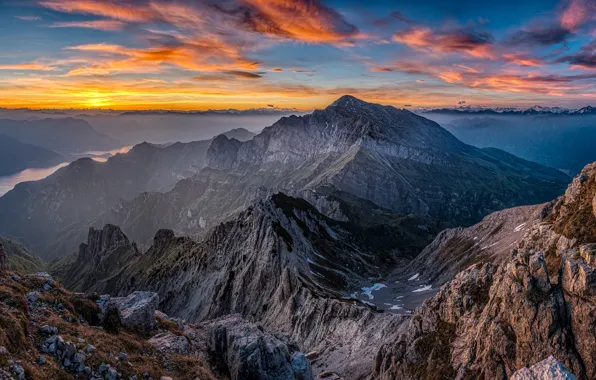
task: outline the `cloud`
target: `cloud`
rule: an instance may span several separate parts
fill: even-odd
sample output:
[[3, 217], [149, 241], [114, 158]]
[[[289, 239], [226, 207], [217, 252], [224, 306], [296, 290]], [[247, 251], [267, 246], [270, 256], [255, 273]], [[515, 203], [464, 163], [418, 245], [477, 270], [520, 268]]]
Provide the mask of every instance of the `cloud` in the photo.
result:
[[172, 67], [176, 67], [191, 71], [204, 71], [208, 72], [223, 71], [256, 71], [260, 66], [259, 62], [246, 58], [236, 46], [228, 44], [224, 41], [218, 40], [215, 35], [204, 38], [198, 37], [181, 37], [166, 41], [156, 41], [156, 46], [151, 48], [130, 48], [120, 45], [103, 43], [74, 46], [66, 49], [95, 55], [95, 63], [91, 66], [85, 66], [71, 71], [67, 75], [107, 75], [116, 73], [144, 71], [149, 72], [158, 72]]
[[318, 0], [240, 0], [239, 4], [225, 5], [213, 5], [213, 8], [226, 15], [234, 17], [239, 26], [246, 30], [280, 38], [289, 39], [311, 43], [349, 44], [352, 38], [358, 37], [359, 32], [358, 28], [350, 23], [339, 13], [333, 9], [324, 5]]
[[574, 55], [568, 55], [560, 58], [555, 61], [557, 63], [561, 63], [565, 62], [570, 64], [574, 66], [578, 66], [587, 69], [596, 69], [596, 41], [594, 41], [581, 48], [579, 52]]
[[570, 31], [577, 31], [585, 24], [596, 17], [596, 4], [588, 0], [571, 0], [569, 5], [561, 15], [561, 26]]
[[374, 72], [380, 73], [395, 72], [402, 72], [406, 73], [411, 74], [425, 75], [429, 73], [429, 68], [417, 63], [406, 61], [398, 61], [389, 66], [375, 67], [370, 68], [369, 71]]
[[571, 31], [557, 24], [553, 24], [546, 26], [538, 25], [527, 27], [517, 31], [512, 35], [506, 39], [505, 44], [510, 44], [516, 46], [533, 46], [537, 45], [548, 46], [564, 42], [572, 34]]
[[234, 71], [227, 71], [226, 74], [239, 78], [248, 79], [259, 79], [263, 77], [263, 73], [258, 73], [242, 71], [236, 71], [232, 70]]
[[505, 62], [527, 67], [539, 67], [545, 63], [543, 59], [522, 54], [503, 54], [503, 58]]
[[28, 62], [30, 63], [8, 64], [0, 64], [0, 70], [27, 71], [50, 71], [55, 70], [55, 67], [35, 62]]
[[125, 2], [112, 0], [82, 0], [74, 1], [52, 0], [39, 1], [40, 5], [53, 10], [66, 13], [72, 13], [101, 16], [127, 22], [142, 22], [153, 21], [158, 18], [158, 13], [154, 11], [149, 7], [139, 5], [139, 3], [132, 1]]
[[475, 57], [482, 57], [487, 58], [492, 56], [493, 38], [489, 33], [475, 30], [462, 28], [445, 31], [435, 31], [428, 27], [422, 26], [418, 26], [393, 34], [393, 40], [419, 50], [426, 50], [434, 52], [446, 53], [463, 52]]
[[349, 23], [340, 13], [316, 0], [231, 0], [222, 2], [213, 0], [207, 0], [199, 2], [174, 2], [162, 0], [145, 1], [83, 0], [78, 1], [42, 0], [39, 5], [61, 12], [100, 16], [124, 22], [145, 23], [159, 21], [169, 23], [178, 27], [197, 28], [210, 21], [212, 29], [227, 29], [228, 33], [240, 28], [244, 30], [274, 37], [312, 43], [350, 44], [353, 38], [358, 37], [359, 31], [357, 27]]
[[85, 21], [63, 22], [56, 22], [50, 25], [50, 27], [55, 28], [66, 28], [70, 27], [94, 29], [106, 31], [116, 31], [120, 30], [125, 26], [124, 22], [116, 20], [97, 20], [93, 21]]
[[25, 21], [38, 21], [42, 19], [40, 16], [13, 16], [16, 18]]

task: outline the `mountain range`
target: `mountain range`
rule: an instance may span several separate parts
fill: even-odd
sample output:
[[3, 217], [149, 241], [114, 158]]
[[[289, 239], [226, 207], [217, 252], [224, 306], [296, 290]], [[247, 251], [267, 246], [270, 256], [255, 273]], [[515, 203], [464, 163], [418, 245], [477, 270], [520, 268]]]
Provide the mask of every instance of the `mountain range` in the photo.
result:
[[507, 107], [494, 108], [486, 107], [460, 106], [451, 108], [422, 108], [415, 110], [421, 114], [432, 113], [442, 113], [465, 114], [484, 114], [489, 115], [493, 114], [506, 115], [571, 115], [596, 115], [596, 107], [588, 106], [577, 109], [570, 109], [559, 107], [546, 107], [538, 105], [529, 108]]
[[[159, 310], [186, 320], [206, 324], [226, 315], [239, 315], [306, 351], [315, 374], [353, 379], [436, 379], [475, 378], [508, 379], [518, 371], [553, 355], [582, 380], [596, 375], [593, 336], [590, 327], [594, 322], [593, 273], [596, 269], [594, 242], [596, 238], [596, 164], [586, 167], [562, 196], [546, 204], [513, 208], [491, 214], [474, 226], [444, 231], [415, 258], [395, 252], [401, 243], [397, 228], [373, 233], [357, 225], [328, 218], [306, 201], [280, 194], [250, 206], [231, 220], [216, 227], [201, 241], [175, 236], [172, 230], [158, 230], [147, 253], [141, 253], [118, 227], [110, 225], [90, 230], [87, 243], [81, 245], [76, 260], [65, 269], [64, 283], [73, 290], [124, 295], [139, 289], [155, 291], [159, 298]], [[410, 287], [390, 294], [391, 303], [376, 304], [382, 290], [404, 282]], [[420, 294], [414, 308], [407, 307], [404, 298]], [[402, 275], [394, 278], [390, 268], [398, 268]]]
[[0, 134], [0, 176], [14, 174], [28, 168], [40, 168], [52, 166], [62, 163], [65, 159], [62, 155], [44, 148], [24, 143], [10, 137]]
[[99, 133], [90, 125], [84, 120], [72, 118], [67, 118], [57, 119], [47, 118], [36, 120], [22, 120], [0, 119], [0, 134], [8, 136], [27, 144], [31, 144], [43, 148], [61, 153], [81, 153], [89, 151], [106, 151], [121, 147], [118, 141], [106, 135]]
[[[239, 379], [497, 379], [522, 378], [524, 368], [565, 371], [585, 380], [596, 376], [593, 279], [596, 268], [596, 164], [587, 166], [574, 180], [561, 171], [519, 158], [496, 148], [478, 148], [465, 143], [433, 121], [409, 111], [367, 102], [345, 95], [327, 107], [306, 115], [284, 117], [255, 136], [240, 130], [205, 141], [159, 145], [143, 143], [102, 163], [80, 158], [44, 180], [21, 184], [0, 199], [0, 233], [40, 253], [51, 264], [44, 266], [74, 294], [52, 286], [47, 274], [37, 274], [43, 279], [0, 277], [0, 285], [26, 299], [29, 306], [9, 310], [32, 327], [46, 315], [61, 314], [53, 323], [68, 332], [76, 322], [63, 322], [73, 313], [80, 314], [79, 324], [101, 325], [117, 344], [127, 338], [135, 357], [128, 367], [121, 365], [127, 353], [104, 359], [120, 371], [137, 371], [142, 352], [151, 353], [153, 362], [200, 359], [200, 366], [215, 377]], [[88, 328], [87, 339], [96, 339], [99, 329]], [[44, 343], [29, 349], [32, 353], [50, 348]], [[65, 310], [59, 308], [54, 294], [60, 294]], [[81, 305], [101, 313], [80, 313]], [[4, 298], [0, 307], [16, 308]], [[8, 352], [26, 362], [23, 353]], [[164, 359], [154, 349], [172, 354]], [[90, 372], [103, 372], [97, 362]], [[77, 300], [77, 296], [93, 302], [94, 306]], [[38, 290], [23, 294], [38, 283]]]

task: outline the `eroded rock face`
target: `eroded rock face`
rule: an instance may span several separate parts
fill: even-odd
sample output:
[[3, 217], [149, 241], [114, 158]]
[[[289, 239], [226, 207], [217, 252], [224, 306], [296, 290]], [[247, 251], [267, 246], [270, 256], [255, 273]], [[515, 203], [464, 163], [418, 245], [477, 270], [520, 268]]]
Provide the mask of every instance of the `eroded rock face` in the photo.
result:
[[139, 253], [135, 245], [131, 243], [127, 237], [119, 227], [109, 224], [98, 230], [93, 228], [89, 228], [88, 241], [80, 245], [78, 255], [76, 261], [68, 270], [63, 279], [64, 284], [70, 289], [79, 291], [84, 290], [90, 292], [101, 290], [105, 291], [105, 282], [110, 275], [122, 269], [122, 267], [136, 257]]
[[[403, 317], [388, 313], [382, 313], [356, 300], [342, 298], [370, 283], [369, 277], [377, 277], [409, 254], [400, 250], [405, 236], [398, 230], [389, 228], [368, 230], [350, 223], [332, 220], [319, 213], [316, 208], [302, 200], [278, 194], [268, 201], [255, 204], [232, 220], [215, 228], [209, 236], [199, 243], [188, 237], [175, 237], [171, 231], [161, 231], [156, 234], [154, 247], [110, 276], [105, 289], [114, 289], [114, 294], [126, 295], [137, 289], [156, 291], [160, 298], [159, 309], [172, 316], [185, 319], [195, 324], [236, 313], [253, 322], [258, 322], [270, 333], [282, 334], [298, 344], [302, 351], [311, 354], [313, 368], [317, 373], [330, 370], [340, 373], [348, 379], [360, 379], [370, 374], [373, 357], [383, 339], [397, 338]], [[414, 223], [412, 230], [425, 232]]]
[[577, 377], [575, 376], [557, 360], [553, 356], [549, 356], [548, 358], [527, 368], [519, 369], [509, 380], [544, 380], [548, 379], [569, 380], [577, 380]]
[[[519, 243], [511, 258], [500, 265], [490, 264], [475, 264], [444, 285], [435, 297], [425, 302], [412, 316], [406, 333], [394, 343], [385, 344], [377, 356], [373, 377], [383, 379], [431, 379], [437, 373], [444, 374], [444, 378], [477, 378], [506, 379], [522, 368], [531, 366], [552, 355], [580, 379], [596, 379], [596, 335], [593, 330], [596, 320], [596, 270], [594, 251], [596, 219], [592, 212], [592, 202], [596, 188], [596, 164], [586, 167], [570, 186], [565, 195], [543, 209], [540, 222], [532, 224]], [[527, 375], [533, 372], [521, 371]]]
[[377, 355], [374, 376], [383, 379], [408, 379], [433, 378], [433, 373], [442, 373], [446, 379], [457, 378], [474, 378], [507, 379], [518, 369], [537, 362], [551, 354], [555, 355], [574, 372], [585, 378], [586, 372], [595, 371], [594, 367], [585, 367], [584, 356], [592, 352], [577, 352], [576, 347], [578, 336], [570, 319], [569, 306], [565, 299], [563, 288], [551, 282], [548, 272], [547, 263], [542, 254], [524, 252], [517, 255], [507, 266], [483, 265], [478, 264], [461, 273], [452, 281], [447, 283], [435, 297], [429, 300], [415, 312], [410, 321], [407, 334], [394, 343], [386, 344]]
[[296, 347], [289, 346], [280, 340], [267, 333], [261, 328], [244, 320], [239, 315], [232, 315], [210, 322], [206, 326], [210, 332], [208, 347], [212, 355], [220, 360], [220, 364], [233, 380], [249, 379], [270, 380], [282, 379], [287, 380], [313, 380], [313, 373], [309, 361], [303, 353], [299, 352]]

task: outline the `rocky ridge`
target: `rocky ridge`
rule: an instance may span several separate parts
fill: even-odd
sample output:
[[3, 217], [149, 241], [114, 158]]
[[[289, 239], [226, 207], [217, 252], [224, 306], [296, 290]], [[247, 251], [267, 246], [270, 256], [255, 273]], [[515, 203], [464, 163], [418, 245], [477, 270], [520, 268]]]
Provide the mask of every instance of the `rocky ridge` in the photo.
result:
[[395, 342], [385, 344], [377, 355], [373, 378], [386, 379], [400, 378], [407, 379], [434, 378], [438, 372], [445, 378], [483, 378], [506, 379], [521, 368], [533, 365], [552, 355], [562, 362], [578, 378], [587, 379], [596, 377], [595, 337], [591, 327], [595, 323], [593, 313], [596, 300], [593, 296], [595, 267], [593, 242], [595, 230], [593, 198], [596, 193], [596, 165], [592, 164], [586, 167], [570, 186], [564, 196], [545, 206], [541, 222], [533, 225], [519, 243], [511, 258], [500, 265], [489, 263], [477, 263], [457, 275], [455, 279], [443, 285], [438, 294], [418, 308], [409, 321], [406, 332]]
[[[420, 228], [416, 219], [403, 221], [402, 228], [376, 227], [364, 228], [352, 223], [329, 219], [304, 200], [277, 194], [267, 201], [259, 202], [238, 215], [236, 219], [218, 226], [200, 243], [186, 237], [176, 237], [171, 230], [160, 230], [155, 236], [153, 245], [145, 254], [138, 256], [119, 271], [83, 290], [122, 295], [135, 290], [156, 291], [160, 297], [160, 309], [171, 315], [194, 322], [200, 322], [235, 314], [262, 325], [266, 330], [280, 335], [285, 342], [294, 342], [304, 352], [308, 352], [315, 374], [330, 371], [341, 373], [349, 379], [362, 378], [370, 373], [370, 363], [381, 339], [396, 336], [403, 317], [392, 313], [382, 313], [375, 307], [350, 297], [351, 293], [371, 284], [372, 279], [382, 277], [387, 270], [410, 258], [415, 254], [408, 242], [433, 237], [430, 232]], [[418, 235], [414, 238], [404, 235], [405, 230]], [[72, 273], [81, 272], [73, 267]], [[129, 251], [135, 251], [129, 243]]]

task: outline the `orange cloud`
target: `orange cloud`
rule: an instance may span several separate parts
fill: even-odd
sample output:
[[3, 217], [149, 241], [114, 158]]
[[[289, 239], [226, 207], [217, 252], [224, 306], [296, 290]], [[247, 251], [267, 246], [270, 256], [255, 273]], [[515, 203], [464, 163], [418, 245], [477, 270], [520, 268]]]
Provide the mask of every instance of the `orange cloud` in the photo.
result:
[[57, 28], [64, 28], [69, 27], [84, 28], [101, 30], [108, 31], [116, 31], [120, 30], [125, 26], [124, 22], [116, 20], [95, 20], [93, 21], [85, 21], [63, 22], [56, 22], [50, 25], [50, 27]]
[[172, 46], [161, 46], [153, 48], [142, 49], [128, 48], [120, 45], [101, 43], [103, 44], [91, 44], [71, 47], [67, 49], [90, 53], [99, 53], [104, 56], [103, 60], [99, 59], [90, 67], [86, 66], [72, 70], [67, 75], [104, 75], [125, 72], [155, 72], [174, 66], [193, 71], [228, 71], [232, 70], [247, 71], [253, 71], [259, 68], [259, 63], [246, 58], [235, 48], [215, 39], [211, 38], [200, 40], [191, 40]]
[[157, 14], [150, 9], [121, 1], [105, 0], [100, 1], [94, 0], [62, 1], [64, 0], [45, 0], [38, 3], [41, 5], [59, 12], [74, 13], [101, 16], [127, 22], [141, 22], [152, 21], [157, 18]]
[[55, 70], [55, 67], [34, 62], [28, 62], [30, 63], [8, 64], [4, 64], [0, 65], [0, 70], [12, 70], [16, 71], [23, 70], [30, 71], [28, 70], [35, 71], [50, 71]]
[[520, 54], [504, 54], [503, 57], [506, 62], [528, 67], [539, 67], [544, 64], [544, 60], [536, 57], [525, 56]]
[[278, 36], [313, 43], [347, 43], [349, 39], [358, 36], [358, 29], [353, 25], [349, 23], [336, 11], [323, 5], [317, 0], [240, 0], [252, 11], [243, 15], [249, 19], [243, 20], [243, 25], [248, 28], [260, 33]]
[[444, 53], [463, 52], [475, 57], [486, 58], [492, 58], [494, 55], [493, 50], [492, 37], [486, 33], [463, 29], [441, 32], [434, 31], [430, 28], [422, 26], [417, 26], [394, 34], [393, 40], [419, 50], [426, 50], [434, 52]]

